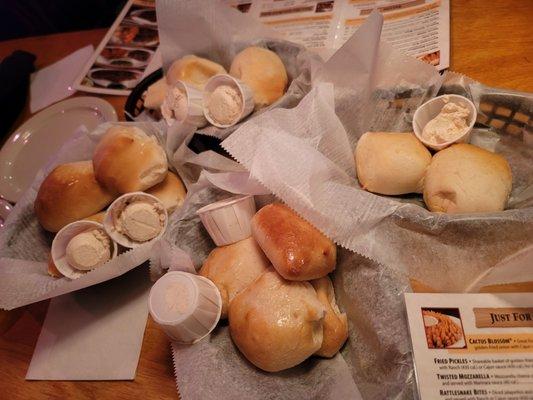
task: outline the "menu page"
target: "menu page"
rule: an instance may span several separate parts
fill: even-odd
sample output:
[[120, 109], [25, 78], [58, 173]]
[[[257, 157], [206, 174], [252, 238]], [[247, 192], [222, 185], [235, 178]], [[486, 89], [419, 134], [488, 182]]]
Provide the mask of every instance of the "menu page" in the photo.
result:
[[283, 33], [288, 39], [315, 50], [326, 58], [343, 45], [348, 38], [360, 27], [375, 8], [384, 15], [384, 22], [382, 38], [403, 52], [434, 65], [440, 70], [449, 67], [449, 0], [334, 0], [329, 1], [307, 0], [225, 0], [226, 3], [258, 19], [262, 22]]
[[436, 294], [406, 293], [405, 298], [419, 394], [421, 399], [464, 400], [519, 400], [533, 398], [533, 293], [481, 294]]
[[129, 0], [81, 73], [75, 84], [77, 90], [95, 93], [121, 95], [128, 95], [131, 91], [144, 76], [145, 71], [156, 56], [156, 52], [159, 42], [154, 0]]

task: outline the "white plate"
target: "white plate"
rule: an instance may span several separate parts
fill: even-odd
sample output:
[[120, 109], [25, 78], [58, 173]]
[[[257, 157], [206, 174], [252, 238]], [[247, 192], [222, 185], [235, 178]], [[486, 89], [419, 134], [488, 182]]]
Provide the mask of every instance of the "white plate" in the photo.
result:
[[60, 148], [76, 130], [79, 126], [84, 125], [90, 130], [94, 129], [99, 124], [110, 121], [117, 121], [117, 116], [115, 110], [108, 102], [96, 97], [76, 97], [55, 104], [41, 111], [28, 120], [13, 132], [0, 151], [0, 196], [12, 202], [16, 202], [31, 184], [36, 174]]

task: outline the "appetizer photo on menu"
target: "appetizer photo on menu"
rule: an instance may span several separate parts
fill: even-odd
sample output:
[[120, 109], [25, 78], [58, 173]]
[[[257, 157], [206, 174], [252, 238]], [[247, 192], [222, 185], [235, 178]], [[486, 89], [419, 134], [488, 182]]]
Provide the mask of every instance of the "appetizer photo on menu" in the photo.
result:
[[77, 89], [85, 92], [122, 95], [127, 95], [141, 79], [144, 71], [152, 59], [159, 44], [155, 6], [155, 2], [151, 2], [136, 0], [129, 0], [97, 49], [94, 55], [85, 67], [77, 82]]
[[3, 110], [0, 126], [0, 386], [9, 400], [45, 399], [248, 400], [520, 400], [533, 399], [533, 139], [532, 2], [524, 0], [490, 2], [447, 0], [53, 0], [12, 2], [0, 14], [0, 79], [4, 81]]

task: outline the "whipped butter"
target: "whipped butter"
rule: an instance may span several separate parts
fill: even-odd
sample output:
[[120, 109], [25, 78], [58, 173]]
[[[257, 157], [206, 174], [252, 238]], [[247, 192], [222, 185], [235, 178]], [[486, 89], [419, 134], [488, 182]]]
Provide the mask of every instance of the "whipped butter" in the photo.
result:
[[66, 258], [69, 265], [78, 270], [86, 271], [94, 269], [106, 263], [111, 257], [111, 240], [102, 229], [93, 229], [74, 236], [69, 242], [66, 248]]
[[183, 121], [187, 118], [188, 112], [188, 98], [186, 93], [181, 89], [177, 87], [173, 87], [169, 90], [168, 90], [164, 101], [161, 107], [161, 113], [164, 118], [169, 126], [173, 124], [174, 121]]
[[468, 128], [468, 118], [470, 115], [470, 111], [464, 103], [451, 103], [446, 95], [443, 99], [445, 104], [438, 115], [427, 123], [422, 132], [421, 137], [425, 140], [432, 143], [439, 144], [450, 142], [463, 135], [464, 131]]
[[207, 106], [209, 115], [214, 122], [221, 125], [228, 125], [235, 124], [239, 119], [241, 115], [243, 104], [243, 99], [238, 89], [228, 85], [222, 85], [215, 88], [215, 90], [210, 95]]
[[145, 242], [153, 239], [159, 235], [163, 228], [165, 218], [161, 211], [153, 204], [147, 202], [137, 201], [129, 204], [123, 209], [117, 222], [117, 230], [136, 242]]

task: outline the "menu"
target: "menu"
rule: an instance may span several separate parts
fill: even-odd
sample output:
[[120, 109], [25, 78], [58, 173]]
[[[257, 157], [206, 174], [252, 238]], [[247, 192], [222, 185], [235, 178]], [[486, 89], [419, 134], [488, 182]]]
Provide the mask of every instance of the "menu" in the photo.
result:
[[304, 45], [309, 48], [313, 49], [326, 58], [345, 43], [348, 38], [359, 28], [374, 9], [380, 11], [384, 17], [382, 38], [406, 54], [414, 56], [435, 66], [440, 70], [449, 67], [449, 0], [332, 0], [328, 1], [312, 0], [223, 0], [229, 5], [260, 20], [260, 21], [284, 34], [287, 39]]
[[422, 294], [406, 293], [405, 298], [419, 394], [420, 399], [465, 400], [520, 400], [533, 398], [533, 293], [479, 294]]
[[131, 89], [137, 85], [154, 56], [159, 43], [157, 24], [156, 19], [155, 4], [153, 0], [129, 0], [100, 44], [78, 78], [75, 86], [77, 90], [96, 93], [122, 95], [128, 95]]

